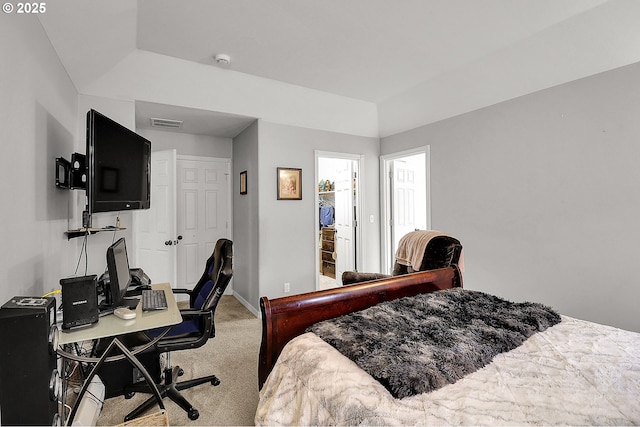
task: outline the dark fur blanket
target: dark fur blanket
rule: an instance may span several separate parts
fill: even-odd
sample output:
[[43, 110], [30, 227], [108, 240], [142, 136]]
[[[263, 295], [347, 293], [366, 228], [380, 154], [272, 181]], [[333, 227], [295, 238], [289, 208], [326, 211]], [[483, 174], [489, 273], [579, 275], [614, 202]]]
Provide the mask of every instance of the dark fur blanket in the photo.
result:
[[560, 322], [560, 316], [548, 307], [534, 303], [515, 303], [480, 292], [455, 288], [381, 303], [367, 309], [318, 323], [308, 328], [342, 353], [383, 384], [395, 398], [402, 398], [434, 390], [458, 380], [490, 363], [494, 356], [517, 347], [537, 331], [541, 331]]

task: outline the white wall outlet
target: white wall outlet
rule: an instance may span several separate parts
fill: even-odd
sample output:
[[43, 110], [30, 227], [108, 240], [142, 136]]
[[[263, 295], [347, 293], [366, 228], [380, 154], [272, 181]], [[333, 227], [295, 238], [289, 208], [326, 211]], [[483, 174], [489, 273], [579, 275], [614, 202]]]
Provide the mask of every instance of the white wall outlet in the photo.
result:
[[284, 284], [284, 292], [286, 293], [290, 292], [290, 284], [291, 283], [287, 282], [285, 283]]

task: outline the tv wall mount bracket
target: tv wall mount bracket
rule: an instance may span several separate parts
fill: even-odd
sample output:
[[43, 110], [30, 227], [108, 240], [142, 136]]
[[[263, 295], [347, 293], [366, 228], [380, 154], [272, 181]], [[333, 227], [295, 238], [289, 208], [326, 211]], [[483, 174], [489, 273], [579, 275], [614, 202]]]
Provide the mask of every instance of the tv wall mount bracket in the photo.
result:
[[55, 184], [57, 188], [66, 189], [75, 189], [86, 190], [87, 176], [86, 158], [84, 154], [73, 153], [71, 157], [71, 162], [62, 157], [55, 158]]

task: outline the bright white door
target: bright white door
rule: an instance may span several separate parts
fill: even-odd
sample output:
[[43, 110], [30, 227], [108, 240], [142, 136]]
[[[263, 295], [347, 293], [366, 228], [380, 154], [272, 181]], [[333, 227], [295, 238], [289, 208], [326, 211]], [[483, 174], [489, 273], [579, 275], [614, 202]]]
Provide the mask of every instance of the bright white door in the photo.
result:
[[384, 192], [386, 196], [384, 212], [388, 215], [385, 231], [384, 244], [386, 251], [383, 268], [387, 273], [391, 272], [395, 258], [395, 253], [400, 239], [409, 232], [418, 229], [428, 229], [430, 224], [427, 206], [428, 201], [427, 160], [426, 152], [404, 155], [385, 160], [385, 167], [388, 179]]
[[136, 224], [134, 231], [136, 238], [136, 264], [143, 269], [154, 283], [169, 282], [173, 288], [177, 287], [176, 274], [176, 217], [175, 204], [176, 192], [176, 150], [151, 152], [151, 207], [147, 210], [136, 211], [134, 217]]
[[345, 160], [342, 167], [336, 170], [335, 189], [335, 244], [337, 257], [336, 258], [336, 280], [337, 284], [342, 285], [341, 278], [344, 271], [354, 270], [355, 263], [354, 250], [354, 224], [353, 220], [354, 212], [354, 203], [353, 172], [352, 161]]
[[[230, 167], [230, 161], [226, 159], [200, 158], [185, 156], [180, 156], [177, 163], [178, 188], [177, 219], [177, 232], [181, 237], [177, 253], [177, 281], [180, 286], [191, 289], [202, 275], [206, 260], [211, 256], [215, 244], [219, 238], [231, 238], [230, 231]], [[227, 292], [231, 292], [230, 285]]]
[[402, 160], [393, 160], [391, 166], [393, 202], [392, 229], [393, 239], [392, 252], [395, 254], [399, 241], [405, 234], [418, 228], [416, 221], [416, 192], [418, 191], [416, 180], [416, 172], [412, 164]]

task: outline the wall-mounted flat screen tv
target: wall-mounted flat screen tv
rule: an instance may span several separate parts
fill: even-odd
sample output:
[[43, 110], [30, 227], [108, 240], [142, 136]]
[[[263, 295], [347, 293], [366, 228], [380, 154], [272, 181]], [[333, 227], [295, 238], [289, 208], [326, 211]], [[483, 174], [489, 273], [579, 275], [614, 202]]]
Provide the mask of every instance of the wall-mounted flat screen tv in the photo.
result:
[[150, 205], [150, 186], [151, 142], [145, 138], [98, 112], [92, 109], [87, 114], [87, 183], [88, 213], [104, 212], [141, 209], [148, 209]]

